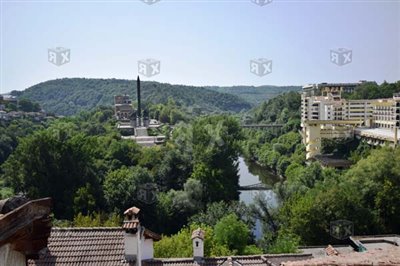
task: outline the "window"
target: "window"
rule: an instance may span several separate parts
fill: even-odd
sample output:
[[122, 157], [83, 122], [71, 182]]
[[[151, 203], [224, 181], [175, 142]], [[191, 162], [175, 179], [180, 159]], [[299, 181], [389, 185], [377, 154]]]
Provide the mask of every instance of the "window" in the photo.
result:
[[199, 246], [199, 242], [197, 241], [194, 243], [196, 244], [196, 248], [200, 247]]

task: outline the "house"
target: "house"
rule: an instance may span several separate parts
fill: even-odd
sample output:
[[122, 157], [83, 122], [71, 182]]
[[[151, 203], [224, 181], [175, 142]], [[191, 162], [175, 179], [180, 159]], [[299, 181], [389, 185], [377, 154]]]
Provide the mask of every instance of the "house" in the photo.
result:
[[12, 199], [0, 201], [0, 265], [15, 266], [146, 266], [192, 266], [196, 265], [213, 266], [263, 266], [344, 265], [400, 265], [400, 236], [395, 235], [379, 236], [367, 236], [351, 237], [351, 245], [320, 247], [307, 247], [300, 249], [301, 253], [291, 254], [266, 254], [246, 256], [204, 257], [204, 246], [207, 235], [200, 227], [191, 234], [194, 255], [190, 258], [154, 258], [153, 242], [162, 239], [159, 235], [142, 226], [138, 216], [140, 209], [133, 207], [124, 212], [125, 218], [121, 227], [105, 228], [51, 228], [50, 218], [51, 202], [49, 198], [32, 201], [17, 197]]
[[73, 266], [77, 265], [94, 266], [157, 266], [170, 265], [172, 266], [213, 265], [217, 266], [222, 265], [260, 265], [279, 266], [282, 262], [292, 260], [304, 260], [312, 257], [308, 254], [290, 254], [268, 255], [240, 256], [209, 258], [204, 258], [204, 244], [205, 232], [199, 228], [192, 233], [192, 240], [194, 251], [192, 258], [181, 258], [159, 259], [154, 257], [153, 242], [162, 239], [159, 235], [143, 227], [140, 222], [138, 216], [140, 209], [133, 207], [124, 212], [125, 218], [122, 227], [108, 228], [53, 228], [50, 235], [47, 248], [43, 250], [38, 258], [32, 258], [28, 260], [27, 266]]
[[9, 116], [7, 112], [1, 110], [0, 113], [0, 120], [9, 120]]
[[142, 226], [139, 220], [138, 216], [140, 209], [133, 207], [124, 212], [125, 218], [122, 227], [106, 228], [53, 228], [50, 235], [47, 248], [38, 258], [28, 260], [27, 266], [67, 266], [78, 265], [109, 266], [141, 265], [143, 261], [148, 261], [154, 258], [153, 242], [161, 239], [161, 237], [155, 233]]
[[18, 102], [17, 97], [16, 97], [12, 95], [5, 94], [4, 96], [3, 94], [1, 99], [0, 97], [1, 102], [6, 103], [11, 103], [17, 105]]
[[14, 197], [13, 199], [0, 200], [0, 265], [25, 266], [27, 259], [36, 258], [41, 250], [46, 247], [51, 228], [51, 220], [49, 216], [52, 204], [50, 198], [46, 198], [32, 201], [28, 201], [22, 197]]
[[17, 119], [22, 118], [24, 117], [24, 113], [19, 111], [12, 111], [8, 113], [9, 118], [13, 119]]

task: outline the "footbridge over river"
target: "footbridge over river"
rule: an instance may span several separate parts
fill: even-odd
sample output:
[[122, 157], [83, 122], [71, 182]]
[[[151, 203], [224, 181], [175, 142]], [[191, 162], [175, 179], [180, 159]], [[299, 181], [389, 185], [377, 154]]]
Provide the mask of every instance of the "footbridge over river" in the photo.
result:
[[239, 190], [242, 191], [248, 191], [265, 190], [271, 190], [272, 188], [272, 186], [264, 183], [259, 183], [255, 184], [242, 186], [239, 186]]

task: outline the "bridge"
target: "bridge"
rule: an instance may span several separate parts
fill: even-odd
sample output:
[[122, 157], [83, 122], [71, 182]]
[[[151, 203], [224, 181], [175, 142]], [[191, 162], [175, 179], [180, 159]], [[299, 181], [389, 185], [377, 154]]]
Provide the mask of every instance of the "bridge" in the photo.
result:
[[259, 129], [276, 128], [281, 128], [286, 124], [244, 124], [243, 123], [242, 128], [244, 128]]
[[243, 186], [239, 186], [239, 190], [242, 191], [247, 191], [264, 190], [271, 190], [273, 186], [262, 183], [258, 183], [256, 184], [249, 185]]

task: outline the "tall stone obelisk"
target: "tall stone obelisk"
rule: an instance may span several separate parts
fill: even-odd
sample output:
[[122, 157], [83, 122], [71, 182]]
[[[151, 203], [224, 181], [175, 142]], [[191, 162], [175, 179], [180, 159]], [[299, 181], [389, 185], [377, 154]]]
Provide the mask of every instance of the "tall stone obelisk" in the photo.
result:
[[137, 99], [138, 103], [137, 118], [137, 122], [138, 120], [137, 126], [140, 127], [142, 126], [142, 122], [141, 105], [141, 96], [140, 79], [138, 75], [137, 80]]

